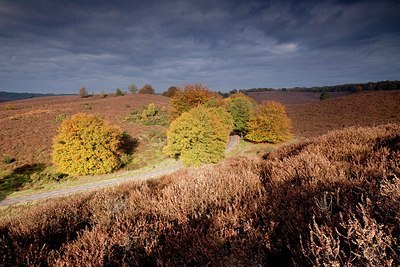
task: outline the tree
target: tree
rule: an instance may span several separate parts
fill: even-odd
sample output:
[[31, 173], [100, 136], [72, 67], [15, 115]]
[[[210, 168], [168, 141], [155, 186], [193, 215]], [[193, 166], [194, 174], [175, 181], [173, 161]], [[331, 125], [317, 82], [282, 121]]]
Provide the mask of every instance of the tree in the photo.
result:
[[175, 96], [179, 91], [179, 88], [175, 86], [172, 86], [168, 88], [167, 91], [163, 92], [162, 94], [163, 96], [170, 97], [170, 98]]
[[276, 143], [289, 140], [291, 137], [290, 129], [291, 131], [291, 120], [287, 117], [284, 106], [278, 102], [271, 101], [262, 105], [253, 112], [247, 125], [248, 129], [248, 132], [245, 137], [247, 139], [254, 142], [263, 142]]
[[135, 84], [131, 84], [128, 86], [128, 90], [133, 94], [136, 94], [138, 91], [138, 89], [136, 85]]
[[230, 96], [227, 100], [228, 106], [228, 110], [231, 115], [233, 119], [234, 125], [234, 131], [242, 136], [246, 134], [248, 129], [247, 128], [247, 124], [250, 118], [252, 111], [256, 108], [256, 103], [250, 98], [242, 93], [237, 93]]
[[328, 92], [326, 91], [325, 91], [321, 93], [320, 98], [321, 102], [323, 100], [326, 100], [330, 98], [330, 96]]
[[166, 154], [172, 157], [179, 158], [187, 166], [197, 166], [204, 163], [215, 163], [221, 160], [224, 156], [225, 147], [228, 140], [229, 134], [232, 128], [232, 120], [227, 112], [222, 108], [206, 108], [201, 106], [184, 113], [171, 123], [170, 129], [167, 133], [168, 142], [164, 150]]
[[363, 89], [361, 85], [356, 85], [354, 88], [354, 92], [357, 93], [361, 92]]
[[60, 127], [59, 132], [55, 139], [53, 147], [53, 161], [59, 171], [63, 173], [78, 175], [89, 175], [109, 173], [118, 167], [120, 163], [120, 159], [123, 152], [121, 148], [121, 131], [116, 126], [112, 126], [106, 123], [99, 118], [95, 116], [82, 113], [77, 113], [70, 118], [64, 120]]
[[155, 91], [152, 85], [148, 84], [146, 84], [137, 92], [140, 94], [154, 94], [155, 92]]
[[81, 87], [79, 90], [78, 95], [79, 97], [84, 98], [88, 97], [89, 94], [88, 93], [87, 89], [85, 87]]
[[115, 95], [118, 96], [123, 96], [124, 95], [123, 91], [119, 88], [117, 88], [116, 91]]
[[107, 96], [107, 94], [103, 91], [99, 94], [100, 98], [106, 98]]
[[173, 108], [171, 114], [172, 120], [187, 111], [200, 105], [207, 105], [208, 107], [215, 106], [219, 106], [223, 105], [223, 100], [221, 96], [216, 93], [211, 92], [206, 85], [200, 84], [186, 84], [182, 90], [178, 91], [176, 95], [172, 99], [172, 106]]

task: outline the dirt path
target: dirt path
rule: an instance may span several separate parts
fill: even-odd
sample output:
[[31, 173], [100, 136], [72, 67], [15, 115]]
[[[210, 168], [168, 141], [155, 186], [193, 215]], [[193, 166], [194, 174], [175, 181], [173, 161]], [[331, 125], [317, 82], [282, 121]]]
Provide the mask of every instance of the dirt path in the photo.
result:
[[[1, 201], [0, 202], [0, 206], [5, 206], [24, 203], [39, 200], [51, 198], [59, 197], [81, 192], [117, 185], [124, 182], [136, 180], [135, 181], [145, 180], [162, 176], [168, 174], [172, 173], [184, 167], [182, 163], [178, 162], [176, 164], [167, 168], [157, 169], [150, 171], [146, 173], [134, 175], [126, 177], [115, 178], [107, 180], [95, 182], [69, 188], [50, 191], [36, 194], [12, 198], [7, 198]], [[240, 143], [240, 137], [235, 135], [230, 137], [228, 144], [225, 150], [225, 154], [231, 151]]]

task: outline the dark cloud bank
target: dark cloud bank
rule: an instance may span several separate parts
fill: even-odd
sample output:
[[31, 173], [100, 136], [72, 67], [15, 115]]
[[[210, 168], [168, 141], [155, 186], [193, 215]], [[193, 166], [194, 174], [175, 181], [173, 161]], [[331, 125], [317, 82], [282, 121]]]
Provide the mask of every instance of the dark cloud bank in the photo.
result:
[[189, 82], [202, 82], [217, 90], [225, 91], [235, 88], [309, 86], [400, 79], [400, 1], [119, 1], [25, 0], [0, 0], [0, 91], [31, 92], [76, 93], [79, 86], [86, 86], [91, 92], [112, 91], [117, 87], [126, 88], [132, 82], [139, 86], [151, 82], [160, 93], [171, 85], [178, 85]]

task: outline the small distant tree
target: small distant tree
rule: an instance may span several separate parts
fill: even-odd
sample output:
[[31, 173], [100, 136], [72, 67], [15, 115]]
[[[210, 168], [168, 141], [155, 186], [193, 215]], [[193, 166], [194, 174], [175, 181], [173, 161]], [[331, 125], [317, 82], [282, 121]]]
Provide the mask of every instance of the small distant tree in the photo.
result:
[[326, 100], [330, 98], [330, 96], [328, 92], [326, 91], [325, 91], [321, 93], [320, 98], [321, 102], [323, 100]]
[[242, 136], [246, 134], [248, 129], [247, 124], [250, 118], [251, 114], [256, 107], [256, 103], [250, 98], [242, 93], [237, 93], [232, 95], [226, 100], [228, 104], [228, 110], [232, 117], [234, 122], [234, 131]]
[[146, 84], [137, 92], [140, 94], [154, 94], [155, 92], [155, 91], [152, 85], [148, 84]]
[[138, 91], [138, 89], [136, 85], [134, 84], [130, 84], [128, 88], [129, 92], [133, 93], [131, 94], [136, 94]]
[[253, 112], [247, 125], [248, 129], [248, 132], [245, 137], [247, 139], [254, 142], [262, 142], [277, 143], [289, 140], [291, 137], [291, 122], [286, 114], [284, 106], [280, 102], [270, 101], [260, 106], [255, 110]]
[[79, 97], [84, 98], [88, 97], [89, 95], [89, 94], [86, 88], [85, 87], [81, 87], [79, 90], [78, 95]]
[[229, 134], [232, 128], [232, 120], [227, 112], [222, 108], [206, 108], [201, 106], [184, 113], [171, 123], [170, 129], [167, 133], [168, 142], [164, 150], [166, 154], [172, 157], [179, 158], [187, 166], [197, 166], [204, 163], [215, 163], [224, 158], [225, 147], [228, 140]]
[[163, 92], [162, 95], [168, 97], [173, 97], [179, 92], [179, 88], [175, 86], [172, 86], [168, 88], [167, 91]]
[[117, 88], [116, 91], [115, 95], [117, 96], [121, 96], [124, 95], [123, 91], [119, 88]]
[[112, 126], [106, 123], [99, 118], [95, 116], [82, 113], [77, 113], [70, 118], [63, 121], [60, 127], [59, 132], [54, 141], [53, 150], [53, 161], [59, 171], [63, 173], [78, 175], [89, 175], [109, 173], [119, 166], [121, 157], [123, 153], [121, 139], [121, 131], [116, 126]]
[[361, 85], [356, 85], [354, 88], [354, 92], [357, 93], [362, 92], [363, 88]]
[[106, 98], [107, 96], [107, 94], [103, 91], [99, 94], [100, 98]]

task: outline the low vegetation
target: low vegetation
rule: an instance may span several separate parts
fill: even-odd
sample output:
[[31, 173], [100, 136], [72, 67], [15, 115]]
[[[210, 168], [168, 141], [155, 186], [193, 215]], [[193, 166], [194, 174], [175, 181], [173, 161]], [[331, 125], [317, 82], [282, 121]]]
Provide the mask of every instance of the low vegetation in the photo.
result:
[[131, 114], [125, 119], [129, 122], [135, 123], [139, 123], [145, 126], [159, 125], [160, 126], [168, 126], [169, 122], [168, 113], [165, 107], [159, 107], [154, 104], [155, 103], [151, 103], [146, 107], [138, 108], [132, 111]]
[[122, 144], [121, 132], [117, 127], [108, 125], [102, 120], [95, 116], [82, 113], [74, 114], [70, 119], [64, 120], [54, 141], [53, 154], [53, 161], [59, 171], [66, 174], [85, 175], [102, 174], [111, 172], [120, 165], [120, 159], [123, 152], [121, 148]]
[[0, 219], [0, 260], [2, 265], [50, 265], [54, 266], [109, 265], [167, 265], [178, 266], [182, 265], [285, 266], [297, 265], [362, 266], [398, 266], [400, 262], [400, 204], [400, 125], [386, 125], [372, 128], [353, 128], [329, 133], [314, 140], [290, 145], [267, 155], [262, 159], [235, 158], [216, 166], [208, 166], [180, 171], [156, 181], [124, 184], [116, 188], [47, 201], [36, 206], [13, 208]]

